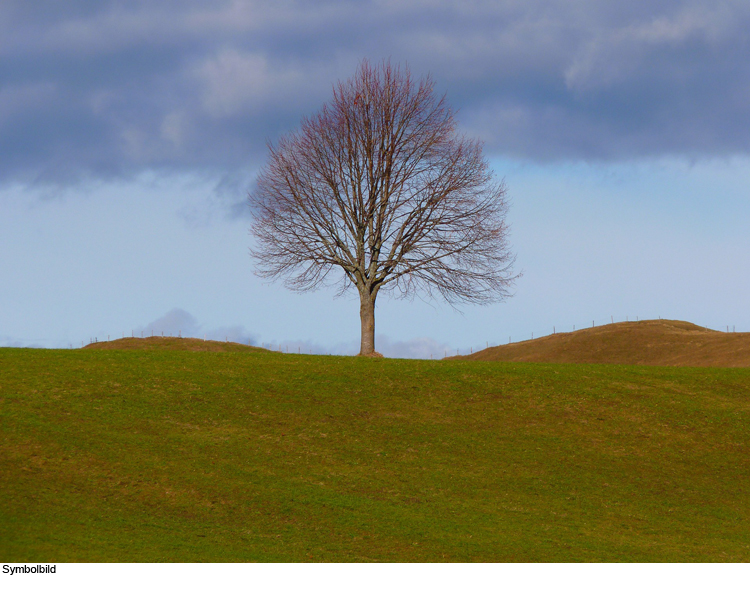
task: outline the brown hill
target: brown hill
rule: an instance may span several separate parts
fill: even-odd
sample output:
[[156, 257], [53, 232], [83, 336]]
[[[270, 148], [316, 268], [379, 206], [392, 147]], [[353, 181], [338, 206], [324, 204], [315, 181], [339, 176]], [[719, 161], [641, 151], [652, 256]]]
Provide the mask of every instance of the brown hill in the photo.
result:
[[252, 350], [268, 352], [266, 349], [232, 342], [225, 342], [199, 339], [195, 338], [161, 337], [148, 337], [144, 338], [124, 338], [111, 341], [91, 343], [83, 348], [88, 349], [133, 350], [176, 350], [199, 351], [248, 351]]
[[668, 320], [648, 320], [646, 321], [617, 323], [565, 333], [560, 333], [526, 341], [493, 347], [465, 356], [453, 357], [459, 358], [494, 361], [561, 363], [585, 363], [682, 366], [750, 367], [750, 333], [726, 333], [707, 329], [687, 322]]

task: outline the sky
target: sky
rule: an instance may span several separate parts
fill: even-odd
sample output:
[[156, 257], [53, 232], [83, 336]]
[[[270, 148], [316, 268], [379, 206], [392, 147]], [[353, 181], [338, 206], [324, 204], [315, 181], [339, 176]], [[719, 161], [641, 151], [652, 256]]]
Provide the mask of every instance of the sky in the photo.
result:
[[246, 196], [266, 159], [268, 146], [330, 100], [333, 84], [352, 75], [363, 58], [406, 64], [416, 76], [430, 74], [457, 114], [462, 133], [483, 140], [485, 156], [508, 187], [510, 238], [520, 276], [506, 302], [455, 309], [438, 301], [377, 299], [376, 348], [387, 356], [430, 358], [607, 322], [661, 317], [684, 320], [719, 330], [750, 331], [750, 34], [750, 4], [745, 1], [490, 1], [275, 2], [182, 0], [178, 2], [36, 1], [3, 0], [0, 11], [0, 346], [79, 347], [91, 340], [166, 333], [234, 341], [310, 353], [354, 354], [359, 344], [358, 301], [326, 289], [299, 295], [254, 276]]

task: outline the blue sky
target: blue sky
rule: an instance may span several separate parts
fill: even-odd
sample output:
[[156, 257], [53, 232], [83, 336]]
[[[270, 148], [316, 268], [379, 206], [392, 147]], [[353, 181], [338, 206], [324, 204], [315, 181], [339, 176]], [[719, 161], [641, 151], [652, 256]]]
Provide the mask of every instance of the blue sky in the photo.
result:
[[430, 73], [458, 113], [464, 131], [485, 141], [485, 155], [509, 188], [511, 240], [522, 274], [509, 301], [487, 307], [463, 307], [459, 313], [438, 302], [377, 300], [377, 348], [387, 355], [427, 357], [514, 340], [615, 320], [661, 317], [683, 319], [714, 328], [750, 331], [750, 130], [750, 6], [745, 2], [266, 2], [41, 2], [42, 6], [6, 0], [0, 10], [0, 345], [62, 347], [151, 330], [272, 345], [316, 352], [356, 353], [359, 336], [358, 302], [325, 290], [299, 296], [253, 276], [245, 197], [265, 159], [265, 143], [290, 130], [329, 99], [332, 84], [351, 75], [362, 57], [408, 63], [414, 74]]

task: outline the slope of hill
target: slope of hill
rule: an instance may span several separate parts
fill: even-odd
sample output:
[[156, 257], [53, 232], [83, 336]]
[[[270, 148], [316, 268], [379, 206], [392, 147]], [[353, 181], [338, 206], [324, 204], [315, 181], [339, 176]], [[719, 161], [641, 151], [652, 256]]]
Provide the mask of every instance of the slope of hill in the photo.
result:
[[139, 562], [368, 561], [532, 561], [747, 562], [750, 558], [750, 421], [750, 369], [442, 362], [272, 354], [250, 348], [227, 352], [163, 350], [45, 350], [0, 348], [0, 555], [5, 562], [134, 561]]
[[645, 321], [616, 323], [565, 333], [559, 333], [535, 339], [493, 347], [459, 358], [495, 361], [561, 363], [589, 363], [643, 365], [712, 367], [750, 367], [750, 333], [726, 333], [707, 329], [687, 322], [668, 320], [649, 320]]
[[111, 341], [96, 342], [85, 346], [84, 349], [112, 350], [172, 350], [201, 351], [246, 351], [251, 350], [268, 352], [267, 349], [245, 345], [234, 342], [225, 342], [192, 338], [170, 337], [147, 337], [143, 338], [124, 338]]

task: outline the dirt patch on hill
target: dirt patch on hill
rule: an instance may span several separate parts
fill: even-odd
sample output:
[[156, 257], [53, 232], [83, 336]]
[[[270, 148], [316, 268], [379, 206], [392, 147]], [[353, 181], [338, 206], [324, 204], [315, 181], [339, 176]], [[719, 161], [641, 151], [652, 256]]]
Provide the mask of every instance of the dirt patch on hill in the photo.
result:
[[124, 338], [111, 341], [91, 343], [83, 348], [88, 349], [129, 350], [175, 350], [198, 351], [257, 351], [270, 352], [266, 349], [232, 342], [225, 342], [199, 339], [195, 338], [163, 337], [147, 337], [145, 338]]
[[472, 355], [453, 357], [460, 358], [494, 361], [561, 363], [592, 363], [642, 365], [724, 367], [750, 367], [750, 333], [726, 333], [707, 329], [688, 322], [668, 320], [650, 320], [646, 321], [617, 323], [565, 333], [560, 333], [531, 340], [488, 348]]

